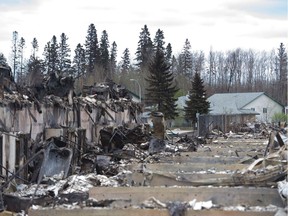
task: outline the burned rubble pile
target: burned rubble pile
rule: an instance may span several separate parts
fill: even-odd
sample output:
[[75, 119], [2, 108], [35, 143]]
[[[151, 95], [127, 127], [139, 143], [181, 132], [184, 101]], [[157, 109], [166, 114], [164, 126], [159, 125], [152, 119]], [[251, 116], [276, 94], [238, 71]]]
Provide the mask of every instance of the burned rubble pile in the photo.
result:
[[106, 206], [113, 201], [98, 202], [89, 198], [89, 189], [96, 187], [112, 187], [131, 186], [135, 185], [127, 165], [133, 163], [155, 163], [161, 158], [168, 158], [183, 152], [196, 151], [199, 144], [196, 139], [184, 138], [171, 138], [165, 135], [164, 116], [155, 112], [154, 122], [160, 121], [156, 127], [152, 129], [149, 124], [142, 123], [138, 116], [142, 111], [142, 105], [133, 101], [125, 88], [110, 81], [96, 84], [90, 87], [86, 87], [82, 95], [76, 96], [73, 90], [74, 81], [72, 77], [62, 77], [52, 73], [36, 86], [21, 88], [14, 84], [5, 86], [2, 99], [0, 100], [1, 106], [0, 130], [2, 151], [1, 160], [1, 180], [0, 209], [4, 211], [28, 213], [31, 207], [52, 208], [63, 205], [92, 206]]
[[[131, 178], [131, 171], [127, 170], [126, 165], [132, 162], [139, 163], [145, 161], [145, 163], [152, 163], [162, 157], [169, 157], [180, 150], [171, 151], [171, 147], [167, 147], [168, 152], [163, 151], [156, 153], [149, 153], [149, 146], [152, 135], [144, 134], [138, 129], [144, 125], [139, 125], [131, 130], [124, 131], [116, 128], [116, 132], [110, 134], [109, 139], [101, 137], [101, 141], [99, 145], [91, 146], [86, 146], [86, 151], [81, 155], [74, 152], [75, 148], [71, 147], [59, 138], [52, 137], [42, 142], [31, 145], [30, 154], [31, 159], [24, 166], [28, 166], [28, 179], [18, 179], [18, 175], [21, 170], [11, 175], [2, 185], [4, 205], [7, 211], [18, 212], [27, 211], [29, 207], [37, 205], [44, 207], [54, 207], [58, 205], [69, 204], [71, 205], [76, 203], [84, 205], [83, 202], [93, 206], [104, 205], [89, 199], [88, 190], [93, 187], [108, 186], [112, 187], [121, 186], [133, 186], [134, 184]], [[16, 200], [23, 205], [14, 205]], [[112, 147], [107, 151], [106, 144]], [[187, 145], [187, 149], [179, 151], [189, 151]], [[108, 130], [103, 127], [102, 131]], [[121, 136], [117, 136], [116, 133], [121, 134]], [[134, 143], [130, 141], [138, 140]], [[166, 139], [167, 145], [170, 143]], [[187, 144], [183, 142], [183, 147]]]
[[[35, 184], [24, 185], [21, 190], [8, 193], [18, 198], [29, 197], [29, 215], [42, 215], [47, 208], [51, 214], [61, 214], [61, 210], [73, 209], [70, 215], [79, 214], [79, 209], [89, 216], [93, 210], [93, 215], [138, 215], [158, 215], [160, 210], [164, 211], [163, 215], [195, 215], [195, 210], [197, 215], [220, 215], [224, 214], [235, 215], [287, 215], [287, 138], [283, 130], [270, 130], [268, 138], [260, 132], [255, 139], [248, 138], [246, 134], [236, 134], [231, 133], [214, 136], [210, 144], [194, 141], [195, 137], [188, 135], [169, 137], [161, 130], [161, 126], [152, 132], [146, 129], [145, 125], [138, 125], [130, 130], [124, 127], [104, 127], [101, 131], [105, 131], [105, 137], [100, 138], [100, 144], [89, 149], [81, 158], [81, 166], [76, 168], [74, 173], [65, 177], [65, 172], [52, 173], [43, 175], [42, 181]], [[163, 122], [162, 115], [155, 113], [153, 122]], [[71, 158], [65, 154], [64, 160]], [[191, 143], [195, 146], [191, 152]], [[263, 137], [258, 139], [261, 133]], [[32, 205], [31, 196], [34, 200]]]

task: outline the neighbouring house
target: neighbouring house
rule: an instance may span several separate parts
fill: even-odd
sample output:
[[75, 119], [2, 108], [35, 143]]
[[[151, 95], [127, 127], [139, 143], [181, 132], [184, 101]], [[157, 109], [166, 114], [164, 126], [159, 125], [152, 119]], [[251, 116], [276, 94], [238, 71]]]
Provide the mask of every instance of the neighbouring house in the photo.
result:
[[255, 121], [262, 122], [267, 122], [272, 123], [272, 118], [275, 113], [283, 113], [284, 106], [279, 103], [269, 96], [264, 92], [250, 92], [248, 93], [223, 93], [215, 94], [209, 97], [208, 100], [210, 103], [210, 110], [209, 115], [238, 115], [247, 116], [247, 120], [251, 119], [252, 121], [255, 116]]
[[[208, 115], [199, 115], [199, 135], [203, 136], [210, 130], [214, 128], [218, 128], [224, 132], [228, 132], [231, 130], [237, 132], [241, 126], [252, 123], [258, 123], [265, 122], [270, 123], [272, 122], [272, 118], [275, 113], [282, 113], [284, 109], [284, 106], [280, 104], [272, 98], [263, 92], [252, 92], [248, 93], [223, 93], [215, 94], [206, 99], [210, 102], [210, 111]], [[188, 96], [189, 95], [178, 97], [177, 106], [178, 110], [181, 115], [175, 120], [174, 125], [177, 125], [179, 127], [188, 127], [189, 122], [184, 119], [184, 111], [185, 103], [188, 99]], [[189, 126], [193, 128], [193, 125]]]

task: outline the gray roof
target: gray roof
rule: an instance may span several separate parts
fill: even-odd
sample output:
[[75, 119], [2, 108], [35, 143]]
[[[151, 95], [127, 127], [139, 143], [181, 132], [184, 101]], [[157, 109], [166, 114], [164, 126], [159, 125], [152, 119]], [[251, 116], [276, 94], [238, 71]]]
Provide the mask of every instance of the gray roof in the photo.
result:
[[208, 100], [210, 103], [210, 114], [260, 114], [250, 109], [243, 109], [243, 107], [255, 100], [257, 98], [266, 93], [262, 92], [250, 92], [248, 93], [227, 93], [215, 94], [208, 98]]

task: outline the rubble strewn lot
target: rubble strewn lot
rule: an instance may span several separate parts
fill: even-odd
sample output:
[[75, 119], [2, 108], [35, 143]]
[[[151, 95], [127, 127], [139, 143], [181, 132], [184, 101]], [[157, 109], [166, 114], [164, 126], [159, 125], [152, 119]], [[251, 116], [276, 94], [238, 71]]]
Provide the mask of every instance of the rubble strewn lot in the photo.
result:
[[[29, 210], [29, 215], [50, 215], [50, 208], [54, 209], [55, 214], [65, 215], [68, 210], [73, 215], [78, 213], [73, 211], [81, 209], [81, 214], [90, 215], [110, 215], [114, 214], [121, 215], [157, 215], [243, 215], [274, 215], [285, 207], [285, 201], [279, 194], [278, 184], [285, 185], [287, 172], [287, 163], [275, 154], [272, 159], [267, 156], [266, 165], [257, 163], [257, 168], [253, 165], [263, 157], [267, 143], [266, 139], [256, 140], [252, 138], [231, 138], [227, 139], [219, 137], [210, 144], [199, 145], [196, 152], [184, 151], [168, 152], [163, 152], [151, 155], [145, 154], [145, 150], [141, 150], [145, 157], [139, 153], [140, 157], [128, 157], [117, 162], [118, 172], [113, 175], [107, 175], [92, 173], [84, 175], [74, 175], [62, 180], [62, 184], [66, 184], [66, 189], [59, 194], [59, 190], [63, 187], [59, 181], [52, 186], [53, 194], [58, 194], [57, 201], [53, 206], [33, 205]], [[108, 166], [115, 170], [115, 163], [110, 156], [101, 155], [102, 162], [109, 160]], [[178, 147], [188, 145], [185, 143], [178, 143]], [[49, 188], [39, 190], [47, 193]], [[66, 203], [63, 203], [63, 194], [65, 194]], [[278, 165], [283, 168], [278, 170]], [[93, 212], [91, 208], [98, 211]]]
[[232, 132], [225, 134], [219, 131], [213, 131], [205, 138], [196, 137], [193, 131], [165, 131], [163, 125], [165, 124], [163, 116], [159, 112], [152, 115], [154, 126], [142, 123], [138, 117], [141, 112], [141, 104], [133, 102], [124, 88], [112, 82], [97, 84], [91, 87], [87, 87], [85, 95], [77, 96], [73, 94], [73, 79], [52, 76], [44, 82], [41, 87], [22, 90], [5, 92], [0, 106], [1, 140], [1, 188], [0, 205], [3, 215], [109, 215], [150, 215], [171, 215], [175, 216], [194, 215], [287, 215], [287, 129], [263, 127], [258, 131], [241, 132], [236, 134]]

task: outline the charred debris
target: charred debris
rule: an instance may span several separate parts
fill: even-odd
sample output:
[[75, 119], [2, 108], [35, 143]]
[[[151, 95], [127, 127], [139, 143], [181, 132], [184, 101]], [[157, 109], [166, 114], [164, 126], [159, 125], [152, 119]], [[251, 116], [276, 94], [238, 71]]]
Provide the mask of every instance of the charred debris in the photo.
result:
[[[74, 77], [62, 77], [52, 73], [36, 85], [23, 88], [17, 86], [10, 75], [1, 71], [2, 76], [0, 85], [1, 89], [0, 112], [0, 136], [1, 152], [0, 156], [1, 186], [1, 195], [0, 204], [1, 210], [6, 210], [14, 212], [27, 211], [31, 205], [41, 205], [46, 206], [83, 200], [87, 200], [88, 196], [86, 190], [82, 188], [75, 192], [67, 192], [71, 180], [77, 178], [88, 178], [92, 185], [112, 184], [125, 185], [125, 181], [121, 177], [125, 171], [122, 165], [130, 161], [152, 161], [157, 160], [157, 154], [174, 154], [180, 151], [197, 151], [198, 139], [173, 140], [166, 136], [164, 125], [164, 117], [159, 112], [153, 115], [157, 125], [153, 130], [149, 124], [142, 123], [139, 117], [142, 112], [142, 105], [133, 101], [127, 89], [111, 81], [96, 83], [92, 86], [85, 86], [82, 95], [76, 95], [74, 91]], [[16, 200], [21, 201], [21, 205], [15, 205]], [[182, 142], [182, 148], [178, 147]]]

